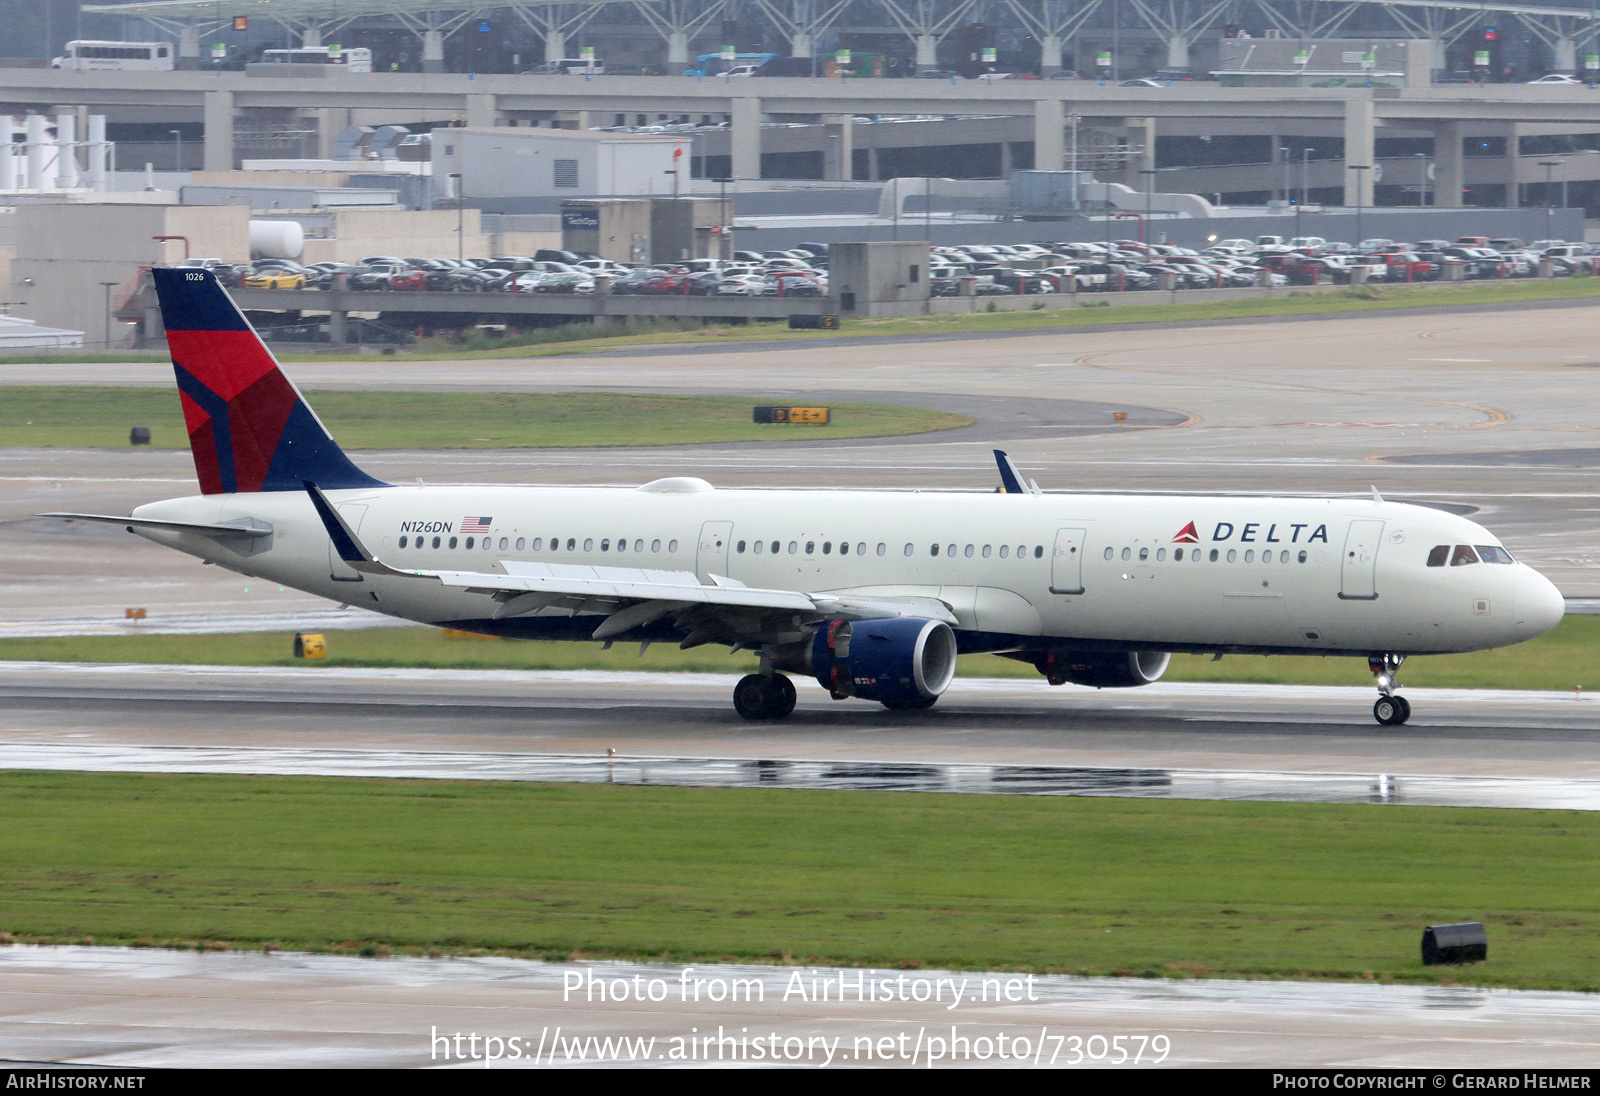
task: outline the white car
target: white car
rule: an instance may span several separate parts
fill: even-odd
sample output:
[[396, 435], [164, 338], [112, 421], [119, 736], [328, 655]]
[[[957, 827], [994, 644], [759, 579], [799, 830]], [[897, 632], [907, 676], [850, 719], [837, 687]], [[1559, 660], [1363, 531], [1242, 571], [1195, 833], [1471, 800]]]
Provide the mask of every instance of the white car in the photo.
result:
[[1548, 85], [1552, 84], [1561, 85], [1581, 85], [1585, 82], [1571, 75], [1560, 73], [1552, 73], [1528, 82], [1529, 84]]

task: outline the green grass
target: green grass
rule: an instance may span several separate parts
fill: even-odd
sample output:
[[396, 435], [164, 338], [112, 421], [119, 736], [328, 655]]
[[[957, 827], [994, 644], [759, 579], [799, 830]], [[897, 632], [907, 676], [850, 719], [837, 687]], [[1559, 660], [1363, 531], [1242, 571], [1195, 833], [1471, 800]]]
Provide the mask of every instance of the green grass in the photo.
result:
[[[722, 647], [704, 647], [685, 652], [668, 643], [653, 645], [642, 659], [633, 644], [620, 644], [605, 652], [596, 643], [504, 641], [474, 637], [456, 638], [431, 628], [387, 629], [327, 633], [328, 658], [311, 666], [550, 670], [650, 670], [683, 672], [752, 673], [757, 661], [750, 651], [729, 656]], [[1600, 616], [1569, 616], [1548, 635], [1511, 648], [1460, 655], [1420, 657], [1408, 660], [1400, 677], [1406, 686], [1468, 688], [1600, 691]], [[140, 635], [0, 639], [0, 660], [20, 660], [280, 666], [292, 665], [292, 634], [252, 633], [233, 635]], [[1164, 679], [1172, 681], [1295, 684], [1365, 685], [1370, 681], [1363, 659], [1351, 657], [1229, 656], [1216, 663], [1209, 656], [1177, 655]], [[961, 676], [1008, 677], [1039, 680], [1032, 666], [996, 656], [967, 655], [959, 661]]]
[[[0, 772], [0, 823], [6, 834], [0, 928], [23, 941], [515, 954], [521, 956], [763, 961], [1143, 975], [1369, 979], [1600, 990], [1600, 919], [1591, 869], [1600, 816], [1579, 812], [379, 780]], [[1482, 919], [1490, 935], [1490, 962], [1465, 968], [1423, 968], [1418, 945], [1425, 924]]]
[[[1077, 309], [937, 315], [880, 319], [842, 318], [838, 331], [791, 330], [780, 323], [714, 324], [687, 327], [671, 319], [628, 321], [621, 334], [596, 335], [584, 324], [528, 332], [501, 340], [478, 338], [458, 346], [431, 339], [413, 351], [386, 359], [406, 361], [454, 360], [582, 354], [647, 345], [695, 345], [760, 341], [809, 341], [868, 336], [890, 338], [926, 334], [1044, 330], [1075, 327], [1265, 317], [1290, 317], [1428, 307], [1469, 307], [1499, 303], [1531, 303], [1600, 297], [1600, 278], [1574, 277], [1560, 279], [1362, 287], [1323, 292], [1284, 289], [1259, 297], [1217, 301], [1184, 301], [1181, 293], [1174, 304], [1111, 305], [1104, 295], [1086, 295]], [[0, 356], [0, 364], [33, 364], [39, 362], [96, 362], [167, 361], [164, 354], [148, 352], [72, 353]], [[281, 346], [280, 360], [327, 362], [338, 352], [294, 353]]]
[[1471, 307], [1500, 303], [1527, 303], [1600, 297], [1600, 278], [1579, 277], [1541, 281], [1473, 282], [1456, 285], [1371, 286], [1323, 292], [1282, 289], [1269, 296], [1210, 301], [1185, 301], [1180, 293], [1177, 304], [1112, 305], [1106, 296], [1090, 294], [1075, 309], [1008, 312], [1000, 311], [868, 319], [842, 318], [838, 331], [791, 330], [777, 324], [715, 325], [677, 332], [661, 332], [479, 350], [426, 350], [396, 356], [401, 360], [446, 360], [476, 358], [508, 358], [590, 353], [646, 345], [687, 345], [756, 341], [812, 341], [864, 336], [894, 338], [922, 335], [1048, 330], [1089, 326], [1181, 323], [1245, 318], [1314, 316], [1428, 307]]
[[[347, 449], [539, 448], [641, 446], [741, 441], [818, 440], [905, 435], [967, 426], [971, 418], [933, 410], [861, 403], [830, 403], [832, 421], [826, 426], [757, 425], [750, 420], [756, 400], [744, 397], [613, 394], [609, 393], [354, 392], [316, 391], [311, 401], [335, 437]], [[150, 426], [155, 448], [188, 448], [177, 391], [161, 388], [7, 386], [0, 404], [0, 445], [19, 447], [127, 447], [130, 426]]]

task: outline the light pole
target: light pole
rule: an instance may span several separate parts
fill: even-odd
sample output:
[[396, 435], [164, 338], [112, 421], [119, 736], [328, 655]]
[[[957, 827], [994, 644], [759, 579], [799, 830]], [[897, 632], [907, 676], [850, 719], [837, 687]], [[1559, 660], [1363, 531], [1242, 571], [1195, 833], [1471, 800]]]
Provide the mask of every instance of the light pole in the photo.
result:
[[727, 184], [734, 181], [731, 177], [724, 176], [714, 179], [721, 186], [719, 217], [722, 240], [722, 259], [732, 259], [732, 235], [730, 230], [731, 224], [728, 214], [727, 195]]
[[1146, 201], [1146, 212], [1145, 219], [1140, 226], [1141, 242], [1149, 242], [1150, 234], [1147, 227], [1152, 219], [1153, 187], [1153, 177], [1157, 173], [1155, 169], [1140, 169], [1139, 174], [1145, 177]]
[[1302, 169], [1301, 206], [1309, 204], [1309, 159], [1312, 149], [1306, 147], [1302, 152]]
[[454, 195], [458, 213], [457, 233], [458, 237], [458, 263], [464, 263], [464, 207], [463, 180], [462, 172], [448, 174], [453, 184]]
[[110, 348], [110, 328], [111, 322], [110, 299], [111, 288], [119, 283], [112, 281], [103, 281], [99, 283], [103, 288], [105, 301], [105, 335], [104, 344], [109, 351]]
[[1078, 148], [1079, 122], [1081, 116], [1074, 111], [1070, 116], [1071, 140], [1072, 203], [1075, 214], [1079, 206]]
[[181, 130], [173, 129], [168, 132], [174, 137], [175, 145], [175, 161], [174, 172], [180, 172], [183, 170], [182, 163], [182, 137]]
[[1544, 160], [1537, 163], [1545, 168], [1547, 177], [1546, 202], [1547, 208], [1553, 206], [1554, 196], [1553, 180], [1552, 176], [1554, 167], [1565, 165], [1566, 160]]
[[1291, 150], [1287, 147], [1280, 146], [1278, 152], [1283, 165], [1283, 195], [1285, 203], [1292, 202], [1293, 198], [1290, 176], [1290, 167], [1292, 160]]
[[1419, 208], [1425, 207], [1427, 203], [1427, 153], [1419, 152], [1415, 154], [1419, 161]]
[[1362, 220], [1364, 200], [1364, 177], [1361, 173], [1372, 170], [1372, 165], [1347, 165], [1347, 169], [1356, 173], [1356, 245], [1359, 249], [1363, 237], [1362, 228]]

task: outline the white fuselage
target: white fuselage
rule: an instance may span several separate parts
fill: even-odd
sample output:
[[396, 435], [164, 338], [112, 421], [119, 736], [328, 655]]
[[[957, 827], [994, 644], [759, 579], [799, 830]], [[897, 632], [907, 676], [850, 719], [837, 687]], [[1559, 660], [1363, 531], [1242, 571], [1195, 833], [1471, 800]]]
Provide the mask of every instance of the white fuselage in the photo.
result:
[[[1508, 645], [1544, 633], [1562, 617], [1563, 598], [1545, 578], [1519, 562], [1427, 565], [1437, 545], [1499, 546], [1498, 539], [1474, 522], [1433, 509], [1377, 500], [754, 490], [715, 490], [697, 480], [665, 480], [637, 489], [478, 487], [404, 487], [328, 492], [343, 518], [383, 563], [401, 569], [505, 573], [504, 563], [518, 561], [691, 571], [708, 584], [713, 574], [759, 588], [937, 598], [951, 606], [964, 650], [1005, 650], [1057, 639], [1146, 650], [1413, 654], [1469, 651]], [[489, 625], [498, 603], [487, 594], [420, 579], [353, 572], [331, 553], [329, 536], [304, 493], [282, 492], [178, 498], [142, 506], [134, 516], [188, 522], [265, 521], [274, 534], [253, 542], [219, 541], [194, 533], [141, 531], [154, 541], [252, 575], [406, 619], [532, 636], [582, 634], [601, 619], [567, 609], [541, 609]], [[464, 514], [487, 523], [463, 529]]]

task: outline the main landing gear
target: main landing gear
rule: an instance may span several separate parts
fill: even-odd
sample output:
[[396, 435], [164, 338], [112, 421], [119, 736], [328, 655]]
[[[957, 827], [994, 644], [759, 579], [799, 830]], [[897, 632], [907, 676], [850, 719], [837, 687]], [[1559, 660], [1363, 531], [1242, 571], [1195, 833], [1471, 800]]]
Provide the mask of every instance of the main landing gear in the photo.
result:
[[797, 696], [795, 686], [786, 675], [775, 673], [751, 674], [744, 677], [736, 684], [733, 700], [737, 713], [745, 719], [755, 721], [784, 719], [795, 709]]
[[1381, 695], [1375, 703], [1373, 711], [1376, 720], [1381, 726], [1404, 725], [1410, 717], [1411, 707], [1407, 699], [1395, 693], [1398, 686], [1396, 675], [1406, 656], [1385, 653], [1380, 655], [1369, 656], [1369, 668], [1374, 676], [1377, 687]]

